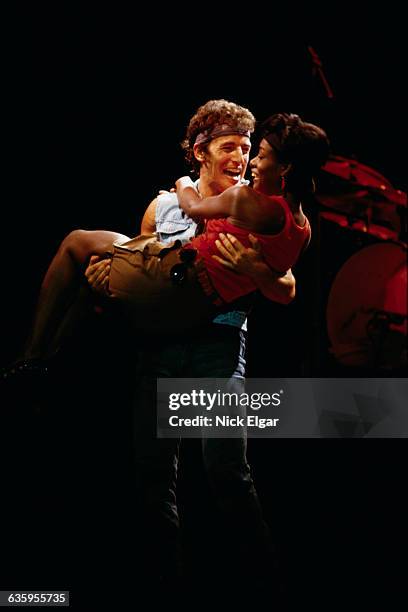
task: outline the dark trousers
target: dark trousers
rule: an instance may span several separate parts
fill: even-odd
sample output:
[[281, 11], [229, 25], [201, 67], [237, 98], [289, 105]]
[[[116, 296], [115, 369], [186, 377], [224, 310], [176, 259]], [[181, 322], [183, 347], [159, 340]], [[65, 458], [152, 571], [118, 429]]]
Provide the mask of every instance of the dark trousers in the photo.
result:
[[[141, 506], [144, 525], [149, 534], [149, 544], [151, 560], [158, 572], [177, 573], [179, 568], [179, 518], [176, 495], [176, 483], [180, 439], [156, 439], [156, 378], [198, 378], [203, 377], [230, 378], [235, 391], [243, 390], [245, 367], [245, 335], [239, 329], [225, 325], [213, 324], [208, 328], [187, 341], [157, 342], [155, 346], [142, 351], [141, 376], [134, 402], [134, 432], [137, 488], [137, 499]], [[203, 463], [218, 504], [226, 523], [237, 536], [239, 547], [245, 555], [261, 548], [268, 538], [268, 529], [262, 517], [262, 513], [246, 456], [247, 443], [244, 435], [240, 438], [225, 439], [215, 438], [202, 438]]]

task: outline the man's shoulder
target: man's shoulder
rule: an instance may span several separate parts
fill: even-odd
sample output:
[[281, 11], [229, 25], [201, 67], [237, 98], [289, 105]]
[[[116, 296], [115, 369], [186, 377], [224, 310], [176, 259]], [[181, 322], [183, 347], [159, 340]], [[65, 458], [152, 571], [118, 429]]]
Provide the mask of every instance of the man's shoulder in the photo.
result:
[[174, 192], [165, 191], [160, 193], [156, 196], [156, 200], [159, 202], [163, 203], [170, 202], [168, 203], [178, 202], [177, 198], [177, 194]]
[[156, 210], [159, 210], [160, 212], [164, 212], [168, 209], [175, 209], [175, 208], [179, 209], [178, 201], [176, 193], [166, 192], [167, 193], [162, 193], [157, 196], [156, 201], [157, 202], [156, 206]]
[[156, 211], [155, 220], [156, 229], [159, 234], [159, 239], [163, 242], [178, 239], [184, 243], [191, 239], [195, 234], [196, 226], [195, 222], [182, 211], [179, 206], [176, 194], [169, 193], [159, 195]]

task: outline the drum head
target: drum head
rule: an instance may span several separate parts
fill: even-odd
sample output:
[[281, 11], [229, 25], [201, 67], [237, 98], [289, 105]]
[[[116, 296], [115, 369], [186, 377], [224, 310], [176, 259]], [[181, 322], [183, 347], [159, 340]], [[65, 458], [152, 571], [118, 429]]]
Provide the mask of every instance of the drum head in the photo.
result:
[[406, 248], [402, 245], [391, 243], [370, 245], [354, 254], [341, 268], [335, 278], [329, 294], [327, 309], [327, 325], [329, 338], [332, 346], [331, 351], [338, 362], [347, 366], [355, 366], [388, 368], [403, 367], [407, 359], [406, 349], [407, 333], [407, 269]]

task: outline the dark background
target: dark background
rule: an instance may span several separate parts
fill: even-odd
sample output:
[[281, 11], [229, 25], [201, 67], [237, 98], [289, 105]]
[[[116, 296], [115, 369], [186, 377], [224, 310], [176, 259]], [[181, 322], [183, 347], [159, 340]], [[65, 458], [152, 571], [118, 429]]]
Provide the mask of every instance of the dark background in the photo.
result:
[[[179, 145], [191, 115], [199, 105], [212, 98], [228, 98], [250, 108], [259, 120], [282, 110], [297, 113], [323, 126], [330, 136], [333, 153], [355, 158], [379, 171], [398, 188], [406, 189], [403, 147], [405, 109], [401, 69], [402, 46], [401, 21], [395, 12], [360, 12], [344, 3], [317, 10], [292, 7], [268, 12], [254, 23], [247, 15], [237, 24], [225, 13], [209, 11], [200, 24], [182, 27], [179, 12], [162, 9], [160, 16], [134, 14], [129, 11], [70, 7], [21, 11], [12, 23], [6, 68], [6, 153], [4, 181], [5, 242], [13, 254], [13, 265], [6, 264], [2, 282], [7, 291], [4, 339], [5, 360], [13, 356], [26, 332], [38, 286], [52, 256], [64, 236], [74, 228], [108, 228], [130, 235], [137, 234], [144, 209], [161, 188], [170, 188], [176, 178], [188, 171]], [[319, 78], [313, 75], [308, 45], [316, 49], [335, 97], [329, 101]], [[299, 290], [314, 290], [307, 266], [306, 283], [299, 283]], [[8, 325], [10, 316], [17, 325]]]
[[[403, 143], [406, 106], [402, 91], [402, 16], [389, 2], [382, 14], [342, 4], [313, 11], [292, 6], [280, 11], [252, 6], [223, 15], [218, 8], [205, 6], [183, 26], [179, 12], [158, 8], [153, 15], [132, 13], [119, 9], [64, 7], [20, 11], [11, 21], [5, 74], [7, 111], [3, 115], [7, 136], [3, 204], [4, 224], [2, 358], [5, 363], [15, 358], [26, 334], [41, 279], [61, 239], [74, 228], [110, 228], [130, 235], [137, 234], [143, 211], [160, 188], [169, 188], [186, 170], [179, 145], [192, 112], [209, 98], [225, 98], [250, 108], [259, 120], [279, 110], [294, 112], [326, 128], [335, 154], [354, 158], [378, 170], [398, 188], [406, 189]], [[137, 573], [124, 557], [138, 546], [132, 542], [131, 448], [125, 404], [131, 390], [115, 357], [121, 349], [128, 350], [125, 332], [103, 319], [89, 321], [73, 339], [59, 363], [52, 385], [23, 397], [19, 388], [7, 403], [5, 473], [12, 492], [3, 523], [10, 536], [3, 588], [69, 588], [77, 594], [87, 577], [91, 585], [133, 585]], [[315, 602], [324, 594], [347, 599], [355, 588], [361, 601], [381, 594], [390, 599], [399, 589], [397, 551], [402, 527], [402, 440], [276, 440], [251, 442], [249, 454], [267, 517], [277, 530], [292, 589], [304, 592]], [[251, 376], [320, 375], [329, 359], [316, 338], [316, 309], [323, 309], [323, 296], [316, 293], [312, 254], [296, 271], [299, 301], [287, 308], [270, 305], [261, 299], [250, 320], [249, 371]], [[180, 498], [185, 515], [186, 549], [190, 564], [212, 574], [216, 515], [202, 470], [198, 445], [186, 442], [182, 458]], [[313, 75], [307, 45], [317, 50], [335, 98], [329, 101], [319, 79]]]

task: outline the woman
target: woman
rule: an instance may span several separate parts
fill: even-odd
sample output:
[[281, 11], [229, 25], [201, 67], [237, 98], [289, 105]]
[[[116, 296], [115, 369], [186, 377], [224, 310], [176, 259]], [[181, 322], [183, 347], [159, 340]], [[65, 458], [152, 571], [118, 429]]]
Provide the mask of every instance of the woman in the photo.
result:
[[[137, 330], [149, 333], [178, 333], [198, 326], [212, 318], [217, 310], [257, 289], [249, 277], [238, 275], [223, 264], [218, 256], [219, 234], [228, 233], [232, 241], [236, 237], [246, 246], [251, 246], [251, 234], [260, 242], [264, 259], [279, 277], [292, 267], [310, 240], [310, 225], [301, 208], [302, 197], [313, 189], [313, 177], [328, 156], [328, 140], [324, 131], [315, 125], [304, 122], [296, 115], [275, 114], [261, 125], [261, 140], [258, 154], [251, 162], [253, 186], [234, 186], [217, 196], [201, 199], [190, 179], [185, 176], [176, 182], [179, 204], [188, 216], [205, 220], [205, 232], [183, 247], [177, 242], [170, 246], [159, 243], [153, 235], [139, 236], [130, 240], [126, 236], [109, 232], [73, 232], [62, 244], [44, 279], [31, 337], [26, 350], [26, 358], [30, 361], [48, 356], [55, 351], [57, 338], [61, 335], [61, 321], [78, 293], [82, 270], [92, 254], [112, 256], [109, 284], [110, 297], [117, 301], [128, 315], [132, 324]], [[167, 321], [173, 322], [171, 330]]]

